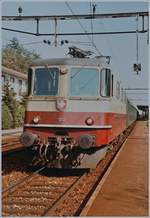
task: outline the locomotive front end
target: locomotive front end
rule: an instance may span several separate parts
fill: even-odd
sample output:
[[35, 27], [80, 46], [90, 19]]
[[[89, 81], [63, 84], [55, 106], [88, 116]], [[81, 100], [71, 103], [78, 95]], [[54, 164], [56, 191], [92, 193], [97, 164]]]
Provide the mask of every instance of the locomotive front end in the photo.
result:
[[[99, 83], [99, 70], [97, 66], [95, 67], [83, 66], [73, 59], [71, 64], [63, 60], [52, 60], [46, 61], [39, 61], [30, 68], [28, 75], [28, 98], [26, 108], [24, 127], [24, 131], [20, 138], [22, 144], [32, 150], [34, 154], [33, 164], [44, 164], [50, 167], [65, 168], [69, 168], [81, 166], [81, 162], [84, 156], [93, 154], [99, 149], [99, 145], [106, 145], [108, 138], [108, 133], [111, 127], [110, 125], [105, 125], [103, 122], [104, 118], [100, 117], [98, 112], [95, 112], [95, 107], [98, 103], [96, 94], [97, 95]], [[100, 130], [102, 134], [98, 134]], [[107, 150], [105, 146], [105, 151]]]

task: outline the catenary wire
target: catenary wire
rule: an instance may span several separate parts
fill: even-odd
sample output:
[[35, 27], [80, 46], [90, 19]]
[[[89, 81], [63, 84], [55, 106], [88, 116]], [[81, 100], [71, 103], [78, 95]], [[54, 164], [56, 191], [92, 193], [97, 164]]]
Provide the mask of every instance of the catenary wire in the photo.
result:
[[[91, 42], [93, 46], [100, 56], [102, 56], [102, 54], [96, 46], [95, 44], [87, 34], [88, 39], [91, 41]], [[76, 15], [75, 14], [72, 9], [68, 2], [65, 2], [66, 5], [70, 11], [71, 11], [72, 15]], [[84, 27], [80, 21], [80, 20], [77, 19], [77, 21], [82, 29], [83, 29], [84, 32], [87, 33], [86, 29]]]

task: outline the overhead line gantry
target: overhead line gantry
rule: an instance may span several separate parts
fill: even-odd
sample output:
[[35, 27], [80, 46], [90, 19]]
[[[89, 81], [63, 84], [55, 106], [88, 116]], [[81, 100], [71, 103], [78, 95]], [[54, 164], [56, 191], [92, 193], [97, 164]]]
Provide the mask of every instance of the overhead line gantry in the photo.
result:
[[88, 19], [110, 18], [119, 18], [132, 17], [136, 17], [138, 15], [139, 17], [148, 16], [148, 12], [127, 12], [129, 13], [124, 12], [122, 13], [116, 13], [98, 14], [94, 14], [94, 18], [92, 14], [87, 14], [69, 15], [57, 15], [39, 16], [2, 16], [2, 20], [8, 21], [15, 20], [13, 21], [26, 20], [57, 20], [65, 20]]
[[[125, 13], [127, 12], [120, 13], [116, 13], [98, 14], [94, 14], [94, 17], [92, 14], [88, 14], [68, 15], [57, 15], [37, 16], [21, 16], [23, 15], [15, 16], [2, 16], [2, 21], [36, 21], [36, 32], [31, 32], [19, 30], [8, 28], [2, 27], [3, 30], [6, 30], [16, 32], [33, 35], [38, 36], [55, 36], [76, 35], [91, 35], [114, 34], [125, 34], [136, 33], [137, 31], [137, 30], [130, 31], [126, 31], [98, 32], [74, 32], [62, 33], [57, 33], [57, 29], [58, 21], [69, 20], [78, 20], [82, 19], [86, 20], [91, 19], [103, 19], [122, 18], [137, 17], [137, 16], [142, 19], [142, 23], [141, 30], [140, 30], [137, 32], [142, 33], [148, 32], [148, 27], [149, 29], [148, 21], [147, 23], [147, 27], [145, 30], [145, 20], [144, 18], [149, 16], [149, 14], [146, 10], [145, 12], [131, 12]], [[55, 32], [53, 33], [40, 33], [39, 31], [39, 27], [40, 21], [54, 21], [55, 25]]]

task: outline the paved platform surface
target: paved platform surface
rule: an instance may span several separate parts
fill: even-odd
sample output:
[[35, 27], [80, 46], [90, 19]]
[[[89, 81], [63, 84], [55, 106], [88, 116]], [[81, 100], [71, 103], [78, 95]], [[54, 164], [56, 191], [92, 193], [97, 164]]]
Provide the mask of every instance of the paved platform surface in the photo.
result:
[[94, 199], [92, 205], [88, 202], [87, 207], [80, 216], [148, 216], [148, 132], [147, 121], [138, 121], [135, 126], [132, 132], [124, 144], [123, 147], [110, 172], [103, 184], [99, 189], [99, 191], [94, 193], [92, 198]]

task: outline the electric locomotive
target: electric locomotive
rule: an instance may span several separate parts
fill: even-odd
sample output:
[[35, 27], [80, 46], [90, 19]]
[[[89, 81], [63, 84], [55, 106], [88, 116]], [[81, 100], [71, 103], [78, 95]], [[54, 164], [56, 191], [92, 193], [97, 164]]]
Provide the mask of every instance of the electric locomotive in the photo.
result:
[[29, 147], [35, 154], [33, 164], [39, 163], [47, 165], [48, 167], [63, 168], [74, 168], [78, 167], [89, 168], [94, 168], [100, 159], [104, 157], [109, 148], [109, 143], [122, 132], [136, 119], [137, 113], [136, 109], [128, 102], [126, 95], [121, 86], [121, 83], [118, 75], [113, 73], [106, 57], [97, 57], [93, 58], [81, 57], [74, 57], [70, 58], [62, 58], [42, 60], [35, 61], [31, 66], [28, 73], [28, 97], [27, 101], [24, 125], [24, 131], [20, 139], [21, 143], [25, 146]]

